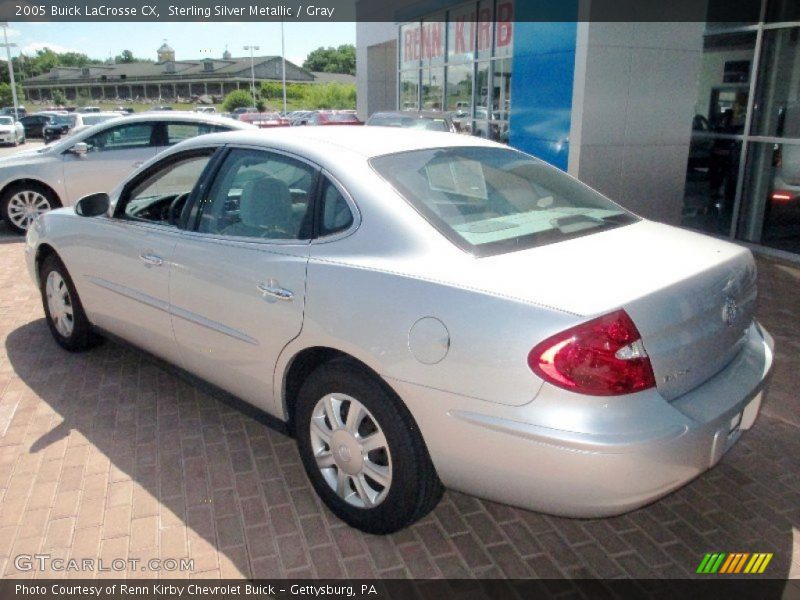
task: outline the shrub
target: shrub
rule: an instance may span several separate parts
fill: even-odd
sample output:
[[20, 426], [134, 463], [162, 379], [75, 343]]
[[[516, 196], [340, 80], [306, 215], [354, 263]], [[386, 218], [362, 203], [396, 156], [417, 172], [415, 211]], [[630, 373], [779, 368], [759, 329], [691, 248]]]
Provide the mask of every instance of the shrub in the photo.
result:
[[226, 96], [223, 102], [223, 109], [230, 112], [236, 109], [236, 108], [253, 106], [253, 99], [251, 94], [245, 90], [234, 90]]

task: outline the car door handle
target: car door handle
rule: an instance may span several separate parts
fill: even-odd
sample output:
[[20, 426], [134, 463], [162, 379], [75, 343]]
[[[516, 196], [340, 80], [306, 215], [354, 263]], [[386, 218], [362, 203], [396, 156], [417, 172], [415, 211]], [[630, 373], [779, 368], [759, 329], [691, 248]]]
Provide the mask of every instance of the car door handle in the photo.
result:
[[142, 166], [144, 163], [144, 161], [138, 161], [133, 164], [134, 169], [135, 168], [138, 168]]
[[140, 259], [146, 264], [152, 266], [162, 266], [164, 262], [162, 258], [158, 256], [153, 254], [149, 254], [145, 253], [146, 254], [140, 254]]
[[277, 286], [264, 283], [257, 284], [257, 288], [264, 296], [268, 296], [287, 301], [291, 301], [294, 295], [292, 291]]

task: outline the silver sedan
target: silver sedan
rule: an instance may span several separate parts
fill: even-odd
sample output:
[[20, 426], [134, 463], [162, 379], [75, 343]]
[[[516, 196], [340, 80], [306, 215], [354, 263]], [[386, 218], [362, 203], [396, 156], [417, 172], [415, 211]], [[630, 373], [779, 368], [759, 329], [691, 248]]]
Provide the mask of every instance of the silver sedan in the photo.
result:
[[283, 422], [295, 437], [309, 479], [329, 508], [349, 524], [369, 532], [387, 533], [416, 521], [436, 505], [444, 486], [509, 504], [559, 515], [588, 517], [619, 514], [658, 499], [716, 464], [756, 419], [773, 358], [773, 339], [754, 319], [757, 274], [751, 252], [740, 246], [639, 218], [559, 170], [505, 146], [465, 136], [373, 127], [365, 128], [302, 128], [207, 135], [183, 142], [145, 164], [110, 194], [87, 195], [76, 206], [41, 215], [28, 232], [26, 250], [30, 273], [40, 287], [48, 324], [56, 342], [69, 351], [87, 350], [107, 331], [233, 394]]
[[0, 216], [12, 231], [23, 234], [36, 216], [53, 208], [70, 205], [89, 192], [109, 192], [125, 177], [159, 152], [182, 140], [206, 133], [249, 128], [253, 126], [216, 116], [187, 113], [173, 113], [166, 115], [148, 114], [123, 117], [108, 113], [89, 113], [76, 116], [77, 129], [70, 136], [42, 148], [18, 153], [0, 160]]

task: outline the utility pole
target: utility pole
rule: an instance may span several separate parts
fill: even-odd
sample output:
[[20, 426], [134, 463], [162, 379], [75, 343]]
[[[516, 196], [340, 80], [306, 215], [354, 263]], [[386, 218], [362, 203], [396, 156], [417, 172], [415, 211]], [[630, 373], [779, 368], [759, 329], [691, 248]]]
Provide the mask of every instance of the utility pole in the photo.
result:
[[5, 44], [2, 44], [6, 49], [10, 80], [14, 109], [15, 120], [19, 120], [19, 116], [18, 101], [15, 80], [13, 65], [10, 48], [18, 45], [14, 43], [10, 44], [8, 43], [7, 34], [8, 22], [0, 22], [0, 27], [3, 27], [4, 39]]
[[283, 112], [284, 118], [287, 113], [287, 100], [286, 77], [286, 67], [284, 37], [284, 21], [281, 17], [281, 47], [282, 69]]
[[256, 109], [256, 90], [255, 85], [254, 62], [254, 50], [258, 50], [261, 48], [256, 45], [248, 45], [243, 47], [244, 50], [250, 50], [251, 66], [251, 91], [253, 102], [253, 108]]

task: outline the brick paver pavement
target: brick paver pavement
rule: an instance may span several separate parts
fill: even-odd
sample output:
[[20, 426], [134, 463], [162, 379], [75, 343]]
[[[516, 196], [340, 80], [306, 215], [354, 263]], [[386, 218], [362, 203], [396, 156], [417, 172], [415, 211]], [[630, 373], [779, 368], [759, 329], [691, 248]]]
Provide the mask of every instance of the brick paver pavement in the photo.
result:
[[[797, 391], [800, 380], [800, 268], [761, 258], [761, 319], [777, 337], [779, 351], [772, 389], [760, 419], [718, 466], [678, 492], [650, 506], [620, 517], [600, 520], [571, 520], [527, 512], [448, 491], [436, 511], [409, 529], [387, 537], [365, 535], [344, 525], [323, 508], [307, 481], [292, 440], [239, 413], [148, 355], [109, 342], [86, 354], [73, 355], [61, 350], [52, 340], [44, 322], [39, 296], [23, 268], [23, 243], [0, 228], [0, 572], [6, 577], [74, 576], [78, 573], [18, 572], [11, 557], [40, 552], [63, 558], [140, 558], [194, 558], [194, 571], [170, 575], [198, 577], [580, 577], [684, 577], [692, 574], [704, 552], [775, 552], [768, 574], [800, 577], [800, 404]], [[128, 569], [121, 573], [138, 577], [156, 574]]]

